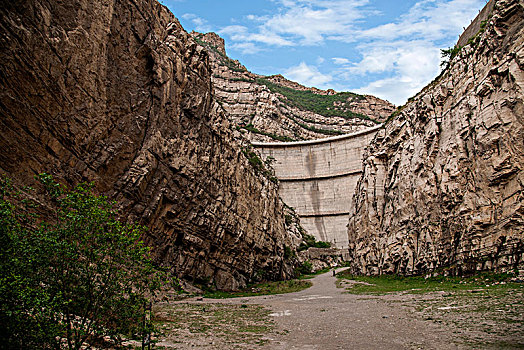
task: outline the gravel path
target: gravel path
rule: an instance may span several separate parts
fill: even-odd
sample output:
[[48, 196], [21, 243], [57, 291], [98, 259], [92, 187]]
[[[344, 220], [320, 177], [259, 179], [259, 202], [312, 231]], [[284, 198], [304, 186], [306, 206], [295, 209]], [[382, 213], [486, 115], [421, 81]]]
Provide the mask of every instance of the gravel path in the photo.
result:
[[312, 287], [303, 291], [289, 294], [260, 297], [244, 298], [228, 301], [235, 303], [254, 303], [263, 305], [271, 309], [276, 322], [277, 335], [272, 335], [266, 349], [320, 349], [324, 350], [335, 349], [457, 349], [449, 337], [449, 330], [444, 329], [430, 321], [417, 320], [407, 308], [390, 306], [382, 300], [388, 296], [373, 298], [343, 293], [343, 289], [335, 287], [336, 278], [330, 272], [314, 278]]
[[[423, 294], [397, 293], [376, 296], [347, 294], [344, 288], [336, 288], [336, 279], [330, 272], [311, 279], [313, 286], [300, 292], [268, 296], [216, 299], [198, 297], [171, 302], [167, 301], [157, 304], [154, 311], [162, 330], [157, 348], [170, 349], [236, 350], [351, 349], [504, 349], [524, 348], [523, 331], [523, 294], [521, 288], [488, 290], [438, 291]], [[341, 281], [346, 286], [353, 282], [346, 280]]]
[[336, 288], [336, 278], [329, 272], [312, 278], [313, 286], [300, 292], [276, 295], [223, 299], [197, 298], [187, 299], [172, 303], [158, 304], [156, 313], [167, 322], [164, 327], [165, 335], [160, 339], [159, 348], [170, 349], [189, 349], [224, 350], [234, 349], [251, 350], [287, 350], [298, 349], [302, 350], [317, 349], [321, 350], [348, 349], [459, 349], [468, 348], [469, 341], [457, 341], [457, 330], [452, 326], [436, 322], [415, 313], [416, 303], [427, 297], [423, 295], [412, 295], [408, 296], [392, 294], [377, 296], [345, 294], [345, 288]]

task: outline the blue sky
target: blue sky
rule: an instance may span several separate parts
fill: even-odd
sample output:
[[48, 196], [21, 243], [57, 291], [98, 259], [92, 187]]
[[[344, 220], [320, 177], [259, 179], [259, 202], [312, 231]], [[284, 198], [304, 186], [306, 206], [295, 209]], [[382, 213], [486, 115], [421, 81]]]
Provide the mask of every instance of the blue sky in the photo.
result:
[[439, 74], [440, 49], [453, 46], [462, 32], [485, 4], [487, 0], [406, 0], [402, 1], [382, 0], [259, 0], [248, 1], [228, 0], [160, 0], [174, 13], [187, 31], [216, 32], [226, 39], [226, 49], [229, 56], [240, 61], [252, 72], [265, 75], [282, 74], [288, 78], [306, 85], [325, 89], [332, 88], [338, 91], [350, 91], [378, 96], [398, 105], [402, 104]]

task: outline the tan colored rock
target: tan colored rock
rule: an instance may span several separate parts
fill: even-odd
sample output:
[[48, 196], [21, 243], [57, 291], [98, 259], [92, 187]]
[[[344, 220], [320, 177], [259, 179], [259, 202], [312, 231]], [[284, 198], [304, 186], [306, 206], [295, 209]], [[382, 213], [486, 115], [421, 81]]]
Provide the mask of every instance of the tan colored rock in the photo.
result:
[[346, 118], [335, 116], [326, 117], [312, 111], [300, 109], [295, 106], [284, 96], [271, 90], [261, 82], [261, 79], [282, 87], [323, 96], [336, 95], [335, 91], [331, 89], [326, 91], [315, 88], [308, 88], [287, 79], [281, 75], [261, 76], [247, 71], [245, 67], [238, 62], [227, 57], [223, 39], [214, 33], [203, 34], [194, 32], [191, 34], [199, 44], [203, 46], [209, 53], [213, 74], [212, 79], [217, 100], [228, 113], [233, 124], [238, 130], [237, 138], [244, 137], [251, 141], [266, 142], [316, 139], [365, 130], [388, 118], [394, 110], [394, 106], [388, 102], [372, 96], [350, 95], [342, 102], [336, 102], [329, 108], [352, 112], [360, 114], [352, 118]]
[[439, 77], [399, 111], [397, 115], [371, 143], [364, 161], [364, 171], [359, 181], [354, 198], [355, 208], [349, 226], [350, 253], [354, 271], [367, 274], [390, 273], [406, 274], [431, 272], [458, 273], [487, 269], [508, 270], [524, 262], [524, 118], [524, 60], [524, 1], [512, 0], [498, 0], [484, 32], [480, 31], [478, 41], [466, 46]]
[[116, 199], [125, 218], [148, 225], [149, 230], [145, 239], [159, 262], [174, 269], [180, 276], [193, 280], [214, 283], [219, 289], [237, 289], [256, 278], [288, 278], [292, 273], [291, 263], [284, 258], [284, 245], [292, 246], [294, 237], [285, 230], [282, 201], [278, 198], [276, 185], [251, 166], [233, 137], [228, 119], [214, 99], [208, 53], [191, 38], [167, 9], [154, 0], [100, 1], [77, 0], [61, 1], [20, 0], [3, 2], [0, 8], [0, 115], [0, 170], [16, 180], [19, 185], [30, 183], [33, 175], [40, 172], [49, 172], [68, 184], [95, 180], [99, 192]]

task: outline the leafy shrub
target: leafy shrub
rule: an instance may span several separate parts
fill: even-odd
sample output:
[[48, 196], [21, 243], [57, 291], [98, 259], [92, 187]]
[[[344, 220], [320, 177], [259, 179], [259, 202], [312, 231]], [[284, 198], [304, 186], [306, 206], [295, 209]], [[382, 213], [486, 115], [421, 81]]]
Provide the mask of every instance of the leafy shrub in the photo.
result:
[[300, 275], [304, 275], [311, 274], [312, 272], [313, 267], [311, 262], [309, 261], [304, 261], [295, 271], [296, 273]]
[[289, 259], [295, 257], [297, 257], [296, 256], [295, 252], [289, 247], [290, 246], [284, 245], [284, 257], [285, 259]]
[[461, 50], [462, 46], [457, 45], [453, 47], [446, 49], [441, 49], [441, 53], [442, 61], [440, 65], [442, 67], [447, 67], [454, 57], [456, 57]]
[[[121, 334], [139, 336], [144, 331], [142, 321], [147, 296], [153, 294], [160, 286], [164, 276], [153, 267], [148, 248], [139, 239], [145, 227], [120, 222], [117, 218], [118, 214], [106, 197], [92, 194], [92, 184], [80, 184], [70, 190], [55, 182], [51, 176], [42, 173], [38, 178], [45, 189], [45, 202], [41, 205], [31, 200], [23, 199], [23, 192], [14, 192], [10, 179], [0, 177], [0, 271], [0, 342], [9, 348], [39, 349], [60, 348], [79, 349], [83, 343], [91, 343], [105, 336], [118, 340]], [[49, 221], [39, 217], [35, 212], [48, 212]]]
[[311, 235], [304, 233], [303, 232], [303, 236], [304, 242], [301, 243], [298, 248], [297, 251], [303, 251], [309, 249], [310, 247], [321, 248], [329, 248], [331, 247], [331, 243], [322, 241], [316, 241], [315, 237]]
[[270, 180], [271, 182], [278, 183], [278, 179], [274, 175], [274, 170], [270, 167], [271, 163], [271, 160], [266, 159], [265, 163], [253, 149], [250, 145], [242, 148], [242, 152], [246, 157], [251, 165], [254, 169], [257, 174], [261, 174]]

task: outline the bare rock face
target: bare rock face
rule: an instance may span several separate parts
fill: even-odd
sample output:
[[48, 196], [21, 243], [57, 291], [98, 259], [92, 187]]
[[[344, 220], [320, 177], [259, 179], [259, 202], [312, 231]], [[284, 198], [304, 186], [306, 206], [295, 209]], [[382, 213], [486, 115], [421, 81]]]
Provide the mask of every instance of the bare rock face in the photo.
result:
[[238, 61], [230, 59], [226, 54], [224, 40], [214, 33], [203, 34], [194, 32], [190, 33], [196, 41], [209, 52], [213, 74], [212, 79], [217, 100], [228, 113], [234, 127], [250, 141], [287, 141], [316, 139], [364, 130], [374, 126], [389, 117], [394, 110], [394, 106], [390, 103], [372, 96], [366, 96], [349, 93], [337, 93], [333, 90], [326, 91], [315, 88], [308, 88], [287, 79], [281, 75], [263, 76], [251, 73]]
[[88, 180], [96, 182], [98, 191], [116, 199], [127, 218], [147, 225], [149, 229], [146, 239], [158, 261], [173, 267], [181, 277], [213, 283], [220, 289], [235, 289], [260, 278], [287, 278], [292, 272], [292, 266], [284, 257], [284, 245], [292, 245], [292, 237], [286, 232], [282, 205], [274, 184], [252, 167], [234, 139], [224, 110], [214, 101], [208, 53], [187, 34], [173, 15], [155, 0], [75, 0], [61, 1], [22, 0], [12, 1], [2, 0], [0, 8], [0, 128], [0, 170], [21, 184], [29, 183], [34, 173], [47, 172], [70, 184]]
[[359, 181], [354, 199], [356, 207], [349, 224], [350, 251], [354, 272], [370, 274], [387, 273], [401, 273], [406, 274], [439, 271], [458, 274], [477, 270], [490, 269], [504, 270], [515, 267], [524, 261], [524, 100], [524, 11], [523, 0], [499, 0], [494, 5], [493, 14], [481, 25], [478, 32], [450, 63], [442, 75], [404, 106], [377, 136], [369, 148], [364, 161], [364, 173]]

